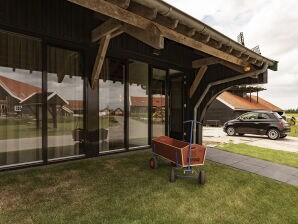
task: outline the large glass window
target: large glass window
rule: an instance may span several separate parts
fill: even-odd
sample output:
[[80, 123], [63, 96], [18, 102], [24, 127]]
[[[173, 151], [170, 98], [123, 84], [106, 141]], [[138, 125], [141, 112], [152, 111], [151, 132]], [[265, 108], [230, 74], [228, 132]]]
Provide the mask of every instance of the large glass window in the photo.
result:
[[0, 166], [40, 161], [42, 158], [41, 117], [41, 87], [42, 83], [41, 64], [41, 41], [35, 38], [5, 31], [0, 30]]
[[48, 47], [47, 53], [48, 85], [47, 99], [48, 111], [48, 159], [53, 159], [78, 155], [83, 153], [80, 144], [81, 139], [77, 137], [76, 132], [83, 128], [83, 81], [80, 70], [80, 56], [79, 52], [53, 47]]
[[106, 151], [125, 148], [124, 133], [124, 120], [125, 116], [124, 111], [124, 81], [125, 65], [120, 61], [112, 59], [106, 59], [103, 68], [101, 75], [100, 73], [99, 88], [99, 131], [100, 151]]
[[148, 65], [144, 63], [136, 61], [130, 61], [129, 66], [129, 146], [134, 147], [148, 145], [148, 85]]
[[151, 86], [152, 92], [152, 137], [155, 137], [162, 136], [166, 135], [165, 125], [166, 117], [166, 72], [167, 71], [154, 68], [152, 70], [152, 88]]

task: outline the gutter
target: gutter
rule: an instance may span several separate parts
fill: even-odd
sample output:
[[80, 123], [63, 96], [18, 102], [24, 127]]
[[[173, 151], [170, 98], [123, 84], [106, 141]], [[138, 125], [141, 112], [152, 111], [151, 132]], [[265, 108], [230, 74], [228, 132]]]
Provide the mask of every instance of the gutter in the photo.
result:
[[206, 35], [209, 39], [211, 38], [215, 40], [224, 45], [229, 46], [233, 49], [238, 51], [242, 54], [247, 54], [251, 58], [256, 59], [264, 63], [264, 64], [268, 64], [271, 70], [277, 71], [277, 66], [278, 62], [268, 58], [264, 57], [257, 53], [226, 36], [200, 21], [161, 0], [132, 0], [137, 3], [153, 9], [157, 10], [159, 14], [179, 21], [179, 23], [183, 24], [187, 26], [191, 29], [195, 29], [196, 32]]
[[[194, 122], [197, 122], [197, 112], [198, 108], [201, 104], [206, 95], [211, 87], [221, 84], [230, 82], [238, 80], [245, 78], [258, 76], [266, 71], [268, 67], [268, 64], [264, 64], [262, 68], [263, 69], [253, 71], [251, 72], [245, 73], [235, 76], [231, 77], [221, 80], [216, 81], [208, 84], [207, 88], [205, 90], [202, 95], [201, 95], [194, 108]], [[193, 134], [194, 134], [193, 138], [193, 142], [196, 142], [196, 130], [197, 132], [196, 125], [194, 127]]]

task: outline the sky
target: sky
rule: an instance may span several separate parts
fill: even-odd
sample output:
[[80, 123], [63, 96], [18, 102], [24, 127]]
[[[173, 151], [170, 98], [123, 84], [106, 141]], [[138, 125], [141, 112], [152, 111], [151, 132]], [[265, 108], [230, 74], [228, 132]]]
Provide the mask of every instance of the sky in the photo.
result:
[[278, 68], [276, 72], [269, 70], [268, 77], [268, 84], [263, 85], [267, 90], [260, 92], [260, 96], [270, 102], [283, 109], [298, 108], [298, 37], [298, 1], [296, 0], [219, 0], [163, 0], [170, 4], [203, 22], [234, 40], [236, 40], [240, 32], [244, 32], [244, 38], [245, 46], [251, 49], [257, 45], [260, 45], [261, 54], [269, 58], [279, 61]]

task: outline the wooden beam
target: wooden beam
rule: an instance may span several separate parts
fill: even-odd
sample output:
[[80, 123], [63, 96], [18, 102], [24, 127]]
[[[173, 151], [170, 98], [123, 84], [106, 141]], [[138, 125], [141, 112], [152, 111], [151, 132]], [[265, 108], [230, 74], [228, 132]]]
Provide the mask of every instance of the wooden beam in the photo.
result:
[[124, 9], [116, 5], [110, 3], [103, 0], [95, 0], [97, 1], [91, 0], [66, 0], [68, 1], [84, 7], [97, 12], [113, 18], [123, 22], [137, 27], [143, 29], [145, 29], [151, 25], [153, 25], [151, 21], [131, 12]]
[[193, 82], [191, 86], [189, 94], [190, 98], [192, 97], [198, 87], [200, 82], [204, 75], [207, 70], [208, 67], [205, 65], [203, 66], [199, 69]]
[[179, 21], [180, 20], [176, 20], [172, 19], [169, 17], [158, 14], [157, 13], [156, 21], [162, 25], [171, 29], [173, 29], [177, 28]]
[[209, 66], [207, 65], [217, 64], [221, 61], [223, 60], [215, 57], [208, 57], [206, 58], [198, 59], [193, 61], [192, 64], [192, 68], [198, 68], [205, 65]]
[[117, 30], [113, 32], [110, 34], [111, 38], [111, 39], [120, 35], [123, 33], [124, 33], [124, 31], [120, 29], [118, 30]]
[[231, 69], [240, 73], [244, 73], [244, 68], [242, 66], [238, 66], [234, 64], [224, 61], [220, 61], [219, 63], [226, 67], [227, 67]]
[[91, 84], [92, 89], [95, 89], [97, 85], [101, 71], [104, 62], [105, 56], [107, 51], [111, 36], [109, 35], [105, 35], [107, 36], [102, 37], [99, 47], [95, 62], [92, 73]]
[[121, 29], [122, 23], [114, 19], [110, 19], [101, 24], [99, 26], [92, 30], [91, 35], [91, 41], [94, 42], [98, 41], [99, 40], [104, 36], [108, 35], [114, 32], [115, 31], [119, 30], [120, 27]]
[[157, 9], [152, 9], [147, 7], [134, 2], [131, 2], [130, 6], [129, 6], [128, 10], [134, 13], [146, 18], [150, 20], [152, 20], [156, 19], [157, 13], [158, 12]]
[[143, 17], [124, 9], [116, 5], [107, 2], [103, 0], [68, 0], [68, 1], [79, 5], [97, 12], [108, 16], [116, 19], [123, 22], [139, 28], [145, 30], [154, 24], [161, 32], [162, 36], [166, 38], [181, 44], [197, 50], [222, 59], [238, 65], [245, 66], [249, 64], [241, 59], [215, 48], [191, 38], [181, 34], [175, 31]]
[[130, 4], [130, 0], [106, 0], [106, 1], [116, 5], [122, 8], [126, 9], [128, 8]]
[[143, 30], [133, 26], [126, 24], [122, 27], [122, 29], [123, 31], [128, 34], [156, 49], [163, 49], [164, 47], [164, 39], [161, 35], [160, 31], [154, 25], [150, 26], [151, 27], [146, 30]]

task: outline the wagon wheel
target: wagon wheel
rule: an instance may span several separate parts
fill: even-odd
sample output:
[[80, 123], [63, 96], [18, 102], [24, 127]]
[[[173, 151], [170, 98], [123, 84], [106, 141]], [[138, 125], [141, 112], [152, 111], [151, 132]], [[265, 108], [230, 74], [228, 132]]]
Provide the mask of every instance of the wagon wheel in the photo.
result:
[[176, 180], [176, 174], [175, 169], [176, 168], [172, 167], [170, 173], [170, 182], [175, 182]]
[[150, 159], [149, 164], [150, 168], [155, 169], [157, 168], [158, 164], [156, 157], [154, 157]]
[[198, 176], [198, 184], [200, 185], [204, 185], [206, 180], [205, 175], [205, 171], [203, 170], [201, 170]]

